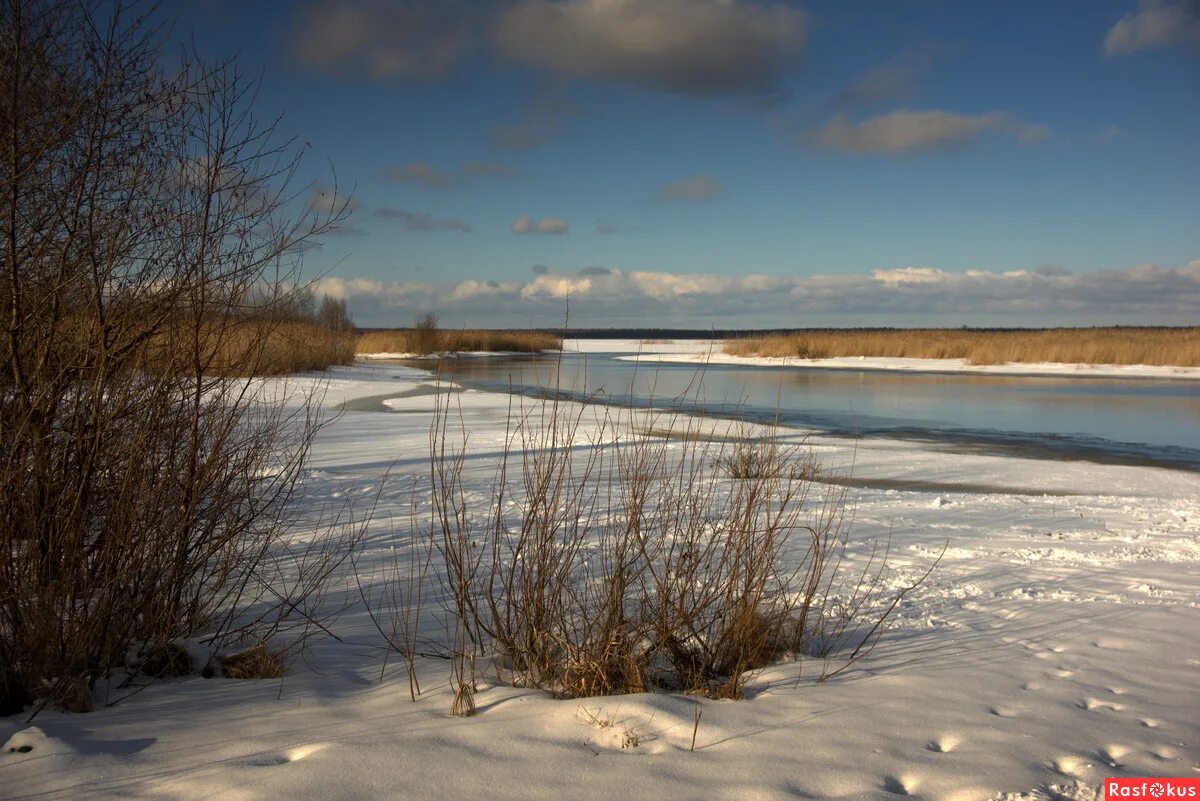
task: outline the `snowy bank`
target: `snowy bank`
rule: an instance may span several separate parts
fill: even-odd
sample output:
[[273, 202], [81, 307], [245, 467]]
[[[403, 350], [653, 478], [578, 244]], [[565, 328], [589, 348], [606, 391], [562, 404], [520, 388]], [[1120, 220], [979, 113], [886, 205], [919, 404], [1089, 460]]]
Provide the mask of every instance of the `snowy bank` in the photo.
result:
[[[817, 684], [813, 660], [779, 662], [753, 678], [744, 701], [710, 701], [667, 692], [563, 701], [529, 689], [483, 683], [473, 719], [450, 718], [446, 662], [433, 655], [418, 662], [423, 695], [412, 704], [400, 658], [388, 660], [351, 577], [333, 602], [349, 604], [334, 625], [339, 638], [320, 641], [284, 680], [240, 681], [194, 677], [153, 683], [134, 695], [102, 687], [98, 711], [85, 716], [44, 711], [30, 728], [19, 718], [0, 719], [0, 795], [7, 799], [148, 798], [160, 799], [591, 798], [808, 798], [1093, 799], [1104, 776], [1195, 775], [1200, 768], [1200, 700], [1195, 689], [1200, 663], [1200, 476], [1179, 471], [948, 452], [904, 441], [822, 439], [812, 447], [825, 466], [854, 471], [851, 559], [861, 559], [873, 544], [890, 542], [893, 583], [907, 582], [945, 547], [944, 558], [928, 582], [908, 597], [876, 650], [839, 677]], [[357, 573], [368, 590], [384, 581], [393, 559], [419, 544], [411, 529], [415, 482], [427, 474], [434, 380], [427, 372], [393, 365], [363, 364], [318, 377], [289, 379], [294, 388], [324, 386], [327, 406], [379, 397], [372, 410], [348, 409], [319, 435], [304, 483], [300, 527], [331, 504], [376, 510]], [[454, 395], [454, 412], [468, 432], [467, 491], [486, 498], [505, 438], [510, 396], [467, 390]]]
[[1200, 368], [1194, 367], [1143, 365], [1113, 365], [1038, 363], [1012, 363], [988, 365], [973, 365], [962, 359], [932, 359], [873, 357], [843, 357], [820, 359], [807, 359], [784, 357], [747, 357], [730, 355], [723, 352], [724, 340], [681, 340], [664, 343], [642, 343], [636, 340], [609, 340], [581, 339], [565, 341], [564, 350], [586, 353], [624, 354], [615, 358], [653, 363], [668, 363], [730, 365], [785, 368], [809, 368], [937, 373], [971, 373], [1004, 375], [1063, 376], [1105, 378], [1147, 378], [1200, 379]]

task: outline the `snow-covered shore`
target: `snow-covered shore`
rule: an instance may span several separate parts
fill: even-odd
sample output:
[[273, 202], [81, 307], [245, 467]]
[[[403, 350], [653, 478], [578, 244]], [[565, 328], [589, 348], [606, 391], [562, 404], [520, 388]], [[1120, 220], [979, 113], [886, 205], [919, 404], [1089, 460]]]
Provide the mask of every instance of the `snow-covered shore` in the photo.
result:
[[[809, 662], [777, 664], [753, 679], [745, 701], [706, 701], [691, 751], [696, 700], [669, 693], [558, 701], [536, 690], [484, 685], [475, 718], [450, 718], [446, 663], [430, 657], [419, 664], [425, 694], [413, 704], [397, 657], [384, 666], [380, 639], [359, 602], [338, 618], [335, 639], [320, 642], [283, 682], [191, 678], [157, 683], [114, 706], [84, 716], [45, 711], [29, 730], [19, 718], [0, 719], [0, 740], [33, 750], [0, 754], [0, 798], [311, 799], [442, 798], [780, 798], [1091, 799], [1105, 776], [1197, 775], [1200, 770], [1200, 644], [1200, 476], [1188, 472], [944, 451], [910, 442], [822, 438], [811, 445], [824, 465], [854, 471], [852, 541], [859, 552], [890, 538], [894, 582], [910, 581], [946, 546], [940, 567], [899, 609], [894, 625], [874, 653], [831, 681], [816, 684]], [[377, 397], [379, 411], [349, 409], [319, 436], [305, 480], [303, 519], [346, 500], [362, 510], [379, 501], [358, 572], [369, 585], [414, 540], [409, 528], [413, 478], [428, 472], [428, 435], [434, 401], [426, 372], [387, 364], [365, 364], [288, 382], [293, 387], [324, 385], [326, 405]], [[486, 498], [512, 400], [505, 395], [465, 390], [453, 402], [469, 435], [468, 491]], [[669, 348], [678, 360], [708, 356], [666, 343], [632, 349]]]
[[1171, 366], [1040, 363], [1012, 363], [989, 365], [973, 365], [962, 359], [932, 359], [873, 357], [843, 357], [820, 359], [804, 359], [792, 357], [755, 357], [735, 356], [723, 353], [723, 340], [681, 340], [666, 342], [639, 343], [635, 340], [612, 340], [578, 339], [565, 341], [564, 347], [566, 351], [616, 353], [624, 354], [616, 358], [655, 363], [738, 365], [766, 367], [811, 368], [945, 373], [954, 372], [1005, 375], [1029, 375], [1107, 378], [1149, 378], [1200, 379], [1200, 368]]

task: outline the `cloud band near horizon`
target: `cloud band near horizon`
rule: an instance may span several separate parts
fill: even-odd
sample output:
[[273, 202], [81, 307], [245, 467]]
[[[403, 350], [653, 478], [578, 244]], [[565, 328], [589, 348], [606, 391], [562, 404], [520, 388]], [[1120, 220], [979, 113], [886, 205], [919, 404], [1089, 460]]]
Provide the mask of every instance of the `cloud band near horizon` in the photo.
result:
[[589, 268], [568, 274], [542, 269], [525, 281], [465, 280], [457, 283], [385, 282], [372, 279], [327, 277], [317, 283], [317, 291], [347, 301], [358, 324], [370, 326], [405, 326], [423, 311], [436, 311], [447, 326], [498, 327], [560, 327], [569, 307], [571, 325], [581, 327], [753, 328], [882, 325], [977, 326], [1102, 325], [1107, 324], [1200, 325], [1200, 262], [1199, 258], [1176, 268], [1147, 263], [1125, 269], [1073, 273], [1061, 268], [999, 272], [977, 270], [950, 272], [925, 266], [875, 270], [865, 275], [822, 275], [798, 277], [751, 275], [680, 274], [652, 271]]

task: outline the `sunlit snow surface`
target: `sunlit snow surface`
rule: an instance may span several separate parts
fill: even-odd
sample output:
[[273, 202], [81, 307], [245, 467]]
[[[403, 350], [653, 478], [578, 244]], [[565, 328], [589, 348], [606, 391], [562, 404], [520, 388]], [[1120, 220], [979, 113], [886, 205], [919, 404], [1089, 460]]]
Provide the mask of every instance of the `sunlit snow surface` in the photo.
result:
[[[384, 664], [380, 638], [359, 605], [352, 605], [334, 624], [342, 642], [323, 640], [280, 682], [193, 678], [157, 683], [115, 705], [81, 716], [44, 711], [29, 728], [20, 717], [0, 720], [0, 798], [307, 799], [443, 798], [778, 798], [1093, 799], [1104, 776], [1200, 775], [1200, 475], [1191, 472], [943, 451], [906, 441], [820, 439], [814, 449], [824, 465], [852, 472], [853, 554], [861, 559], [873, 543], [890, 538], [894, 583], [912, 580], [945, 547], [938, 570], [900, 607], [894, 626], [871, 655], [828, 683], [816, 683], [813, 662], [779, 664], [753, 679], [744, 702], [706, 701], [691, 752], [696, 703], [691, 697], [662, 693], [561, 702], [532, 690], [484, 684], [473, 719], [450, 718], [446, 663], [428, 658], [420, 666], [424, 696], [411, 704], [400, 658]], [[368, 396], [388, 397], [389, 412], [347, 410], [317, 439], [295, 525], [314, 525], [322, 510], [377, 507], [358, 573], [366, 585], [410, 545], [414, 482], [427, 475], [432, 396], [419, 390], [433, 381], [424, 370], [368, 364], [288, 381], [293, 390], [325, 383], [326, 407]], [[486, 501], [512, 398], [467, 390], [454, 396], [453, 409], [469, 433], [468, 492]], [[347, 576], [342, 599], [358, 598]]]

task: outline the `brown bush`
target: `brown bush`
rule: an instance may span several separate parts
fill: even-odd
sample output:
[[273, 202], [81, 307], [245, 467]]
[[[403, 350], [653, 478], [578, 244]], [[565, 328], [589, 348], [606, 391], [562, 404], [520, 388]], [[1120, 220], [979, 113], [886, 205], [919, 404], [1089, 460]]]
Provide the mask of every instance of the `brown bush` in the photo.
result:
[[[881, 594], [882, 561], [870, 560], [861, 572], [843, 563], [845, 488], [831, 487], [822, 498], [812, 498], [812, 460], [804, 447], [783, 442], [774, 430], [748, 444], [734, 425], [723, 435], [702, 431], [700, 422], [661, 415], [640, 427], [660, 434], [626, 441], [623, 432], [633, 429], [613, 408], [599, 414], [599, 431], [584, 435], [580, 423], [595, 407], [562, 403], [549, 391], [549, 399], [514, 408], [489, 502], [477, 508], [461, 485], [466, 443], [451, 430], [450, 395], [439, 403], [430, 439], [433, 506], [426, 531], [441, 563], [434, 568], [443, 586], [455, 698], [471, 696], [477, 659], [493, 664], [502, 678], [567, 697], [639, 692], [651, 685], [737, 699], [750, 673], [786, 655], [798, 658], [813, 652], [812, 639], [825, 644], [822, 673], [831, 675], [871, 650], [894, 606], [912, 587]], [[724, 477], [722, 466], [747, 449], [761, 456], [733, 482]]]
[[[171, 54], [169, 70], [161, 66], [151, 5], [30, 0], [16, 13], [0, 13], [0, 133], [9, 148], [0, 168], [0, 215], [11, 222], [0, 236], [5, 268], [0, 283], [0, 498], [0, 704], [11, 708], [24, 699], [86, 710], [96, 681], [123, 668], [131, 646], [200, 637], [215, 652], [229, 636], [310, 628], [314, 612], [299, 601], [318, 592], [351, 545], [346, 530], [331, 527], [301, 546], [287, 529], [290, 506], [319, 417], [311, 402], [281, 405], [250, 375], [289, 370], [323, 346], [307, 325], [294, 326], [301, 253], [346, 210], [294, 212], [287, 183], [298, 157], [249, 111], [254, 87], [227, 61], [212, 67]], [[301, 566], [281, 584], [279, 565], [290, 545]]]

